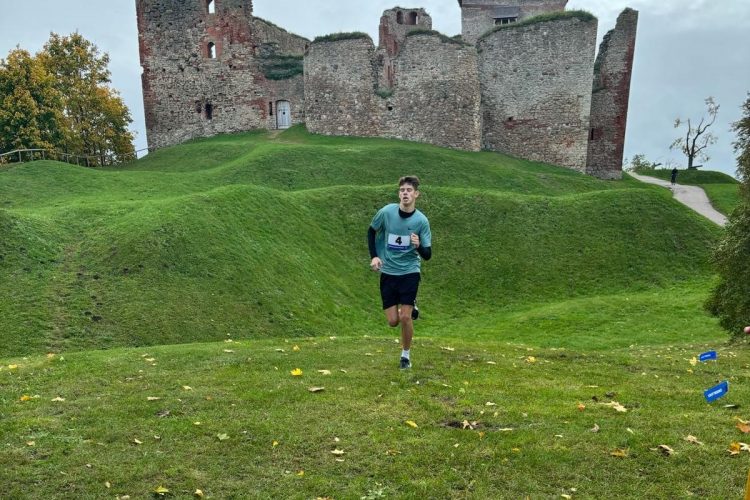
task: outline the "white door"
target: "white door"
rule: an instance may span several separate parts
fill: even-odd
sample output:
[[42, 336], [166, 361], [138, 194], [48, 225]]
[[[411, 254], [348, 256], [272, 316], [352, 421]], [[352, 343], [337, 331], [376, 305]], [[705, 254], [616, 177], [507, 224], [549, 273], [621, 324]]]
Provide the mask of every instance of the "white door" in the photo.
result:
[[277, 101], [277, 129], [285, 129], [291, 127], [291, 116], [290, 101]]

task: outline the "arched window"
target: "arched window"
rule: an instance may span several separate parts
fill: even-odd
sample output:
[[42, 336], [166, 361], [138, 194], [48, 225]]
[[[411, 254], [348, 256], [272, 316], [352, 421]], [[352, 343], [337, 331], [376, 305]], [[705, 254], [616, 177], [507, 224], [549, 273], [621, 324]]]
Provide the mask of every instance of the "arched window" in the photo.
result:
[[409, 12], [407, 16], [406, 24], [409, 25], [416, 25], [418, 20], [418, 16], [416, 12]]
[[404, 19], [403, 12], [398, 10], [396, 18], [397, 24], [402, 24], [404, 23]]
[[207, 54], [210, 59], [215, 59], [216, 57], [216, 48], [214, 43], [213, 42], [209, 42], [207, 46]]
[[208, 0], [207, 3], [207, 10], [209, 14], [215, 14], [215, 0]]

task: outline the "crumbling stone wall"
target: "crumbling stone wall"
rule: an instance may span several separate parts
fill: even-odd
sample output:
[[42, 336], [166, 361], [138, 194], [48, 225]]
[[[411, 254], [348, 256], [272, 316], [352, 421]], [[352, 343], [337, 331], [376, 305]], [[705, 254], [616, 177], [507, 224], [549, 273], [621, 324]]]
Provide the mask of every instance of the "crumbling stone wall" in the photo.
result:
[[465, 150], [478, 151], [481, 146], [480, 98], [477, 60], [475, 47], [431, 33], [414, 33], [406, 38], [399, 55], [395, 60], [395, 79], [392, 96], [385, 99], [384, 122], [383, 130], [385, 136]]
[[251, 20], [251, 31], [253, 34], [254, 44], [261, 47], [268, 46], [274, 53], [285, 54], [303, 54], [308, 47], [310, 42], [308, 39], [289, 32], [268, 21], [254, 16]]
[[585, 171], [588, 146], [589, 117], [591, 106], [591, 89], [589, 83], [593, 71], [597, 23], [595, 18], [586, 21], [576, 17], [570, 17], [524, 25], [503, 27], [483, 37], [478, 43], [480, 80], [483, 121], [483, 147], [527, 159], [545, 162], [581, 171]]
[[620, 179], [622, 175], [622, 168], [630, 89], [638, 19], [638, 11], [626, 8], [617, 19], [616, 27], [605, 35], [600, 47], [595, 66], [587, 164], [586, 173], [604, 179]]
[[311, 44], [304, 62], [304, 78], [307, 127], [310, 132], [328, 135], [346, 135], [368, 137], [381, 135], [379, 98], [375, 93], [377, 77], [374, 61], [375, 46], [371, 38], [358, 37], [333, 41], [316, 41]]
[[544, 13], [561, 11], [565, 9], [568, 0], [458, 0], [462, 13], [462, 36], [467, 43], [476, 43], [483, 34], [495, 27], [495, 21], [494, 16], [499, 8], [517, 8], [519, 13], [518, 21]]
[[432, 19], [424, 9], [405, 9], [396, 7], [385, 11], [381, 18], [379, 30], [379, 45], [377, 51], [377, 60], [379, 67], [379, 89], [392, 89], [395, 81], [395, 58], [400, 52], [408, 33], [418, 30], [432, 30]]
[[[304, 109], [304, 93], [301, 84], [269, 84], [260, 67], [258, 56], [261, 43], [303, 53], [305, 42], [291, 35], [280, 36], [280, 29], [267, 25], [258, 38], [251, 27], [264, 25], [252, 19], [252, 0], [217, 0], [215, 13], [208, 13], [208, 0], [184, 0], [177, 5], [171, 0], [136, 0], [141, 64], [148, 146], [152, 150], [180, 143], [193, 138], [266, 127], [270, 125], [268, 103], [283, 99], [297, 104], [298, 109]], [[297, 115], [297, 122], [304, 118]], [[212, 46], [215, 58], [211, 58]]]

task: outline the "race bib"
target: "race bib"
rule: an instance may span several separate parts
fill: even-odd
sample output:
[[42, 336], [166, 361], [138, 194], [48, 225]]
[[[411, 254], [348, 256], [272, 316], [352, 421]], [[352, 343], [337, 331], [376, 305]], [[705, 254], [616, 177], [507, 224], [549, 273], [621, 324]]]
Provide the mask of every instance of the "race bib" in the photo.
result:
[[388, 233], [387, 245], [388, 249], [395, 251], [399, 251], [403, 252], [407, 251], [411, 249], [411, 240], [410, 235], [397, 235]]

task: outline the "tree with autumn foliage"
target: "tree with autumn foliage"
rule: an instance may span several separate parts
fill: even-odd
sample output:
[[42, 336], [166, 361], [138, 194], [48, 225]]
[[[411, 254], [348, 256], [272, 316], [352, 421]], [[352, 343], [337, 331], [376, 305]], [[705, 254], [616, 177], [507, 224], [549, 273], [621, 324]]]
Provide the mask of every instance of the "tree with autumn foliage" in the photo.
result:
[[740, 337], [745, 326], [750, 325], [750, 93], [743, 106], [743, 117], [732, 126], [737, 135], [737, 139], [734, 143], [738, 164], [737, 175], [740, 181], [740, 203], [730, 216], [724, 235], [714, 255], [714, 259], [720, 275], [720, 282], [709, 299], [708, 306], [712, 313], [719, 317], [721, 325], [735, 337]]
[[[97, 158], [100, 165], [123, 162], [134, 158], [133, 134], [127, 129], [133, 118], [117, 91], [110, 86], [109, 55], [100, 53], [97, 47], [77, 32], [67, 37], [51, 33], [50, 38], [41, 51], [33, 57], [19, 48], [11, 52], [7, 60], [0, 61], [0, 150], [38, 147]], [[19, 68], [29, 68], [24, 74]]]

